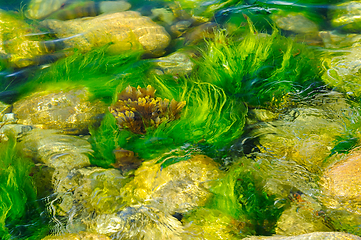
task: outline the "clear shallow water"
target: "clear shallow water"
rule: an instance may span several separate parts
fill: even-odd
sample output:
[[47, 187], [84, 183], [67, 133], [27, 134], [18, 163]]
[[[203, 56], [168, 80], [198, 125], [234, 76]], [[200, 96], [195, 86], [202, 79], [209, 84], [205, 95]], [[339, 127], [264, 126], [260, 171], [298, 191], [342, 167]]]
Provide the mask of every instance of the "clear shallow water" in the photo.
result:
[[[2, 78], [0, 100], [14, 107], [5, 109], [7, 119], [17, 114], [17, 123], [36, 128], [54, 128], [63, 131], [59, 133], [43, 130], [25, 130], [20, 127], [17, 143], [11, 142], [11, 136], [2, 137], [1, 144], [4, 162], [2, 180], [4, 186], [11, 180], [15, 184], [2, 189], [4, 239], [40, 239], [50, 234], [75, 234], [81, 231], [103, 233], [115, 239], [198, 239], [241, 238], [250, 235], [297, 235], [310, 232], [341, 231], [358, 234], [360, 221], [356, 186], [344, 197], [330, 191], [324, 183], [323, 175], [332, 164], [345, 158], [359, 144], [358, 24], [348, 7], [337, 2], [235, 2], [199, 2], [185, 1], [181, 3], [133, 1], [131, 9], [151, 18], [168, 32], [170, 40], [166, 46], [144, 53], [119, 51], [125, 44], [95, 47], [108, 44], [108, 38], [91, 37], [114, 29], [105, 24], [93, 34], [94, 29], [62, 35], [81, 24], [52, 26], [25, 18], [17, 10], [12, 26], [3, 23]], [[171, 59], [157, 57], [170, 55], [179, 49], [184, 54]], [[19, 9], [20, 3], [2, 4], [5, 9]], [[145, 42], [155, 44], [162, 42], [160, 35]], [[97, 44], [85, 50], [81, 47], [88, 42]], [[72, 6], [68, 0], [61, 8]], [[9, 127], [13, 121], [3, 122]], [[169, 62], [171, 67], [159, 64]], [[138, 21], [130, 27], [137, 28]]]

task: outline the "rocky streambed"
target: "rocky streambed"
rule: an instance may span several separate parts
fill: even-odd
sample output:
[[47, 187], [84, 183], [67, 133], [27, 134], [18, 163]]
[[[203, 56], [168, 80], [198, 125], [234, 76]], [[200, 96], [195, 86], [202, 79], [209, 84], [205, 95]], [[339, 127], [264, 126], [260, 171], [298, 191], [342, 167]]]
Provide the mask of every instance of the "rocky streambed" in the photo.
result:
[[137, 1], [38, 0], [0, 2], [0, 239], [279, 239], [361, 239], [361, 156], [360, 59], [361, 5], [356, 1], [340, 1], [308, 0], [296, 1], [184, 0]]

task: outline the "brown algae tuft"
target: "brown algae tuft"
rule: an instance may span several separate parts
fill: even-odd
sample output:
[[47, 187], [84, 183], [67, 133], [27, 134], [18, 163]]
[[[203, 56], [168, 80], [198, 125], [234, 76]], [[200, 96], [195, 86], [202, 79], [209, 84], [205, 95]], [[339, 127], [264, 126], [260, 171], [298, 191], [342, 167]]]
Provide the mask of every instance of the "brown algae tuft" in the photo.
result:
[[134, 133], [139, 134], [146, 134], [146, 127], [150, 127], [153, 126], [158, 127], [160, 124], [179, 119], [181, 111], [186, 104], [185, 100], [178, 102], [173, 99], [171, 101], [166, 98], [155, 97], [156, 90], [151, 86], [149, 84], [146, 89], [139, 86], [136, 88], [129, 85], [122, 92], [118, 94], [118, 100], [116, 103], [109, 107], [109, 110], [117, 120], [117, 124], [121, 129], [123, 128], [128, 129]]

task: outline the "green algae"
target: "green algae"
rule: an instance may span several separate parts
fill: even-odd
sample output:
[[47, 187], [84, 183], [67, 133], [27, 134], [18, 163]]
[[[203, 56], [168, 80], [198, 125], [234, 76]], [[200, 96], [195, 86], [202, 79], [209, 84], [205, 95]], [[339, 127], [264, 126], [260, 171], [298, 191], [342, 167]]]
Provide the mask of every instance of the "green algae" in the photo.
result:
[[200, 60], [198, 74], [199, 78], [221, 87], [225, 91], [227, 95], [240, 99], [253, 106], [270, 106], [283, 104], [286, 100], [288, 95], [296, 92], [306, 94], [322, 84], [320, 78], [320, 63], [318, 62], [317, 55], [313, 50], [304, 45], [295, 43], [291, 40], [279, 35], [278, 31], [275, 28], [272, 35], [257, 33], [250, 22], [250, 32], [242, 40], [238, 42], [229, 39], [225, 33], [221, 31], [217, 32], [214, 41], [209, 41], [207, 50], [203, 52], [203, 61]]
[[80, 87], [87, 87], [92, 94], [94, 99], [99, 99], [107, 103], [111, 102], [114, 94], [114, 90], [125, 76], [131, 76], [135, 78], [141, 78], [149, 67], [139, 61], [141, 53], [134, 51], [125, 52], [120, 55], [109, 55], [105, 52], [111, 44], [104, 47], [94, 49], [86, 54], [76, 50], [67, 57], [58, 61], [47, 68], [39, 72], [29, 79], [27, 83], [17, 89], [23, 96], [39, 90], [70, 89]]
[[242, 231], [242, 235], [269, 235], [275, 233], [275, 227], [278, 219], [284, 209], [284, 203], [277, 202], [277, 195], [267, 194], [263, 188], [264, 180], [257, 165], [250, 164], [246, 162], [239, 162], [234, 164], [229, 170], [225, 178], [219, 180], [218, 184], [211, 189], [211, 192], [215, 195], [206, 207], [217, 209], [238, 220], [246, 223]]
[[[10, 239], [14, 237], [20, 238], [31, 235], [34, 236], [26, 239], [36, 239], [36, 236], [43, 235], [47, 230], [47, 226], [41, 221], [39, 205], [36, 201], [36, 190], [31, 175], [31, 169], [34, 164], [28, 159], [20, 157], [16, 148], [15, 137], [9, 137], [9, 141], [0, 143], [0, 159], [1, 157], [0, 168], [1, 173], [0, 176], [0, 203], [0, 239]], [[38, 234], [34, 234], [34, 232], [38, 232]], [[25, 228], [25, 223], [28, 226]]]
[[[241, 135], [243, 131], [247, 109], [244, 104], [231, 99], [226, 95], [222, 89], [209, 83], [197, 81], [197, 79], [180, 79], [176, 82], [171, 78], [156, 78], [144, 79], [127, 81], [123, 81], [118, 87], [119, 91], [123, 90], [128, 84], [144, 86], [149, 84], [157, 90], [157, 97], [173, 99], [186, 102], [178, 120], [162, 123], [157, 128], [151, 127], [146, 128], [146, 134], [144, 135], [131, 133], [126, 130], [116, 131], [117, 128], [115, 119], [111, 119], [108, 113], [103, 121], [100, 128], [91, 130], [93, 146], [95, 146], [95, 152], [104, 159], [106, 163], [114, 163], [112, 152], [117, 146], [135, 152], [141, 159], [150, 159], [158, 157], [162, 154], [175, 148], [183, 146], [187, 144], [196, 145], [206, 145], [218, 149], [226, 146]], [[103, 165], [100, 159], [99, 164]]]

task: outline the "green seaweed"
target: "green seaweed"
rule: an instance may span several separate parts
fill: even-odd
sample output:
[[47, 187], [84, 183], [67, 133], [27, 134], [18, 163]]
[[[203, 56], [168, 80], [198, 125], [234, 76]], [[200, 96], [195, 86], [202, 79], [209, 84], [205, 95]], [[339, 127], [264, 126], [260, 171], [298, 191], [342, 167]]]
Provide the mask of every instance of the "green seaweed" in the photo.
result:
[[278, 219], [284, 209], [284, 205], [276, 204], [276, 195], [268, 195], [263, 189], [262, 183], [264, 182], [257, 166], [251, 166], [243, 162], [238, 162], [233, 165], [225, 177], [219, 180], [218, 184], [211, 189], [211, 191], [214, 195], [212, 199], [208, 204], [208, 207], [217, 209], [241, 221], [245, 221], [248, 227], [245, 227], [243, 234], [262, 235], [269, 235], [275, 233], [275, 227]]
[[99, 128], [90, 127], [89, 131], [92, 137], [91, 136], [90, 142], [95, 153], [93, 155], [90, 159], [91, 163], [98, 166], [105, 168], [111, 167], [111, 164], [115, 163], [115, 156], [112, 152], [120, 145], [125, 146], [125, 140], [130, 136], [130, 132], [126, 131], [119, 131], [115, 118], [108, 112], [104, 117], [101, 124]]
[[224, 89], [227, 95], [244, 100], [247, 103], [253, 106], [267, 106], [278, 105], [284, 103], [288, 95], [296, 92], [304, 94], [310, 93], [313, 89], [321, 85], [320, 74], [320, 64], [318, 60], [317, 55], [313, 50], [304, 45], [295, 43], [291, 40], [279, 35], [275, 28], [271, 35], [256, 32], [251, 23], [249, 23], [250, 31], [240, 42], [230, 40], [223, 30], [216, 33], [214, 41], [208, 41], [208, 49], [203, 52], [203, 59], [199, 63], [199, 67], [198, 74], [200, 79], [214, 84]]
[[187, 101], [180, 115], [180, 119], [166, 123], [159, 124], [158, 128], [148, 127], [145, 135], [132, 133], [125, 130], [120, 131], [120, 133], [116, 132], [116, 122], [107, 114], [100, 128], [91, 130], [92, 138], [94, 149], [104, 161], [114, 163], [114, 158], [112, 153], [116, 146], [135, 152], [141, 159], [151, 159], [157, 157], [166, 152], [176, 148], [187, 144], [196, 145], [205, 145], [212, 146], [212, 148], [219, 149], [228, 145], [242, 134], [247, 110], [244, 104], [228, 98], [222, 89], [210, 83], [205, 82], [201, 82], [196, 79], [179, 79], [177, 83], [170, 77], [153, 77], [145, 79], [125, 79], [118, 87], [118, 92], [122, 91], [125, 87], [129, 85], [145, 87], [149, 84], [156, 89], [156, 97], [171, 99], [178, 101]]
[[[43, 225], [40, 215], [38, 203], [36, 201], [36, 190], [31, 177], [31, 168], [34, 164], [28, 159], [19, 156], [17, 151], [15, 138], [10, 136], [9, 141], [0, 143], [0, 172], [0, 203], [0, 239], [10, 239], [13, 237], [24, 237], [24, 235], [33, 235], [32, 230], [37, 231], [38, 233], [46, 231], [47, 227]], [[22, 229], [25, 224], [26, 222], [27, 225], [26, 229]]]
[[140, 58], [141, 52], [130, 51], [120, 55], [110, 55], [105, 52], [109, 45], [103, 47], [97, 48], [87, 53], [82, 53], [76, 49], [72, 55], [60, 60], [53, 64], [47, 69], [40, 71], [25, 84], [17, 89], [23, 96], [36, 91], [58, 89], [65, 89], [81, 87], [87, 87], [92, 94], [94, 99], [100, 99], [107, 103], [111, 102], [117, 85], [122, 81], [122, 78], [131, 76], [135, 78], [141, 78], [149, 67], [145, 62], [138, 62]]

